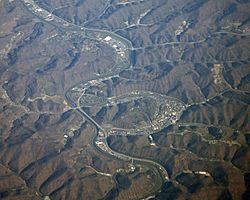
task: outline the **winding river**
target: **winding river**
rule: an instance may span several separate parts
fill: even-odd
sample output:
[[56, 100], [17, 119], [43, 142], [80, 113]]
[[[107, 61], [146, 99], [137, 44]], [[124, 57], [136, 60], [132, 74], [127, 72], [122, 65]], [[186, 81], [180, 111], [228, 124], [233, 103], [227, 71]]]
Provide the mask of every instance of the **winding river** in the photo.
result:
[[[109, 130], [107, 130], [99, 124], [81, 108], [84, 106], [89, 107], [96, 105], [102, 106], [116, 104], [137, 99], [146, 98], [151, 98], [156, 100], [160, 106], [169, 103], [176, 103], [176, 107], [177, 119], [186, 106], [183, 103], [175, 99], [162, 95], [148, 91], [136, 91], [116, 97], [106, 97], [102, 98], [97, 95], [89, 94], [86, 91], [92, 86], [98, 86], [100, 91], [102, 91], [103, 85], [105, 80], [109, 80], [117, 76], [122, 70], [132, 68], [130, 58], [130, 53], [129, 49], [133, 49], [131, 41], [117, 34], [105, 30], [86, 28], [68, 22], [63, 19], [56, 16], [40, 7], [32, 0], [22, 0], [27, 9], [39, 18], [51, 24], [66, 30], [78, 32], [98, 42], [101, 42], [111, 46], [116, 54], [116, 64], [107, 72], [99, 75], [98, 79], [80, 83], [69, 90], [65, 96], [68, 103], [72, 108], [77, 110], [98, 129], [98, 135], [95, 140], [96, 147], [106, 153], [117, 158], [128, 161], [132, 160], [136, 163], [142, 163], [153, 166], [156, 168], [160, 175], [163, 184], [165, 182], [169, 180], [168, 173], [162, 165], [152, 160], [134, 157], [117, 152], [110, 148], [107, 142], [107, 138], [109, 134]], [[156, 129], [159, 130], [169, 124], [169, 121], [163, 120], [163, 123]], [[74, 93], [74, 99], [71, 98]], [[158, 116], [156, 114], [156, 122]], [[142, 128], [141, 131], [146, 130]], [[158, 191], [161, 188], [157, 188]]]

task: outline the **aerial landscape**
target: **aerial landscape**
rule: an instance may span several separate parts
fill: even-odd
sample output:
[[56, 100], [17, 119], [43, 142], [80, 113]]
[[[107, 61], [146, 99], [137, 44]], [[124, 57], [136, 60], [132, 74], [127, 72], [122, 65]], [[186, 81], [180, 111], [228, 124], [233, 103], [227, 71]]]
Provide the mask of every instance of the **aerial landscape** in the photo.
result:
[[168, 200], [250, 200], [250, 0], [59, 0], [0, 0], [0, 199], [14, 200]]

